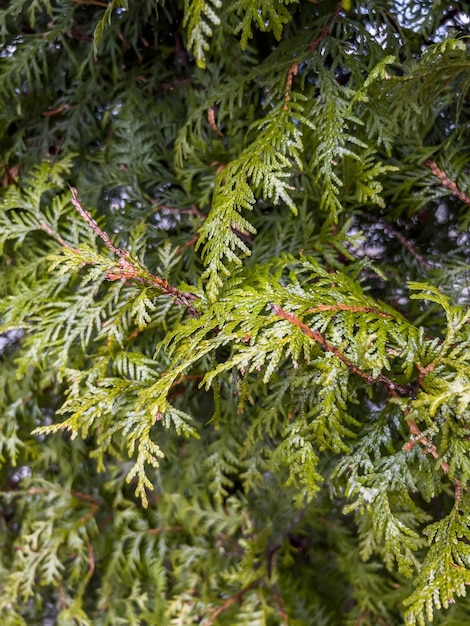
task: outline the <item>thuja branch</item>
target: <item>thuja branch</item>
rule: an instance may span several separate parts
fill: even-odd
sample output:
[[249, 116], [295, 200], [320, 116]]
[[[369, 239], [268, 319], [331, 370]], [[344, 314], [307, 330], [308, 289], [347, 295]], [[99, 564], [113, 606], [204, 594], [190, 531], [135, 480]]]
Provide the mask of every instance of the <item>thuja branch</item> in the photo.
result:
[[[318, 37], [311, 43], [308, 49], [308, 54], [313, 54], [321, 43], [328, 35], [332, 25], [338, 17], [342, 9], [342, 4], [340, 1], [330, 19], [325, 26]], [[284, 94], [284, 100], [285, 102], [284, 109], [287, 110], [288, 103], [290, 100], [293, 81], [294, 77], [298, 74], [299, 62], [295, 61], [290, 67], [287, 74], [286, 83]]]
[[97, 235], [102, 239], [106, 246], [118, 256], [123, 257], [129, 256], [127, 252], [115, 246], [112, 242], [108, 234], [99, 227], [96, 221], [91, 215], [90, 213], [83, 208], [78, 197], [77, 190], [73, 187], [69, 186], [72, 194], [72, 203], [79, 213]]
[[439, 168], [437, 164], [434, 160], [429, 159], [425, 161], [425, 164], [437, 178], [439, 178], [444, 186], [450, 190], [452, 194], [464, 203], [470, 206], [470, 197], [461, 191], [455, 182], [449, 178], [443, 170]]
[[309, 311], [313, 313], [320, 312], [331, 311], [335, 312], [340, 311], [345, 311], [357, 313], [358, 312], [368, 313], [372, 313], [378, 316], [389, 318], [394, 317], [389, 313], [387, 313], [373, 307], [368, 307], [353, 305], [346, 305], [342, 303], [339, 303], [334, 305], [318, 305], [314, 308], [310, 308]]
[[287, 312], [277, 304], [271, 304], [271, 309], [275, 315], [279, 316], [300, 329], [302, 333], [309, 337], [319, 344], [324, 350], [333, 354], [345, 364], [351, 372], [360, 377], [370, 384], [381, 383], [391, 392], [398, 392], [400, 395], [413, 397], [416, 392], [415, 386], [411, 384], [405, 385], [401, 385], [381, 374], [375, 377], [365, 372], [358, 367], [345, 355], [335, 346], [325, 339], [322, 334], [303, 323], [295, 314]]
[[[415, 421], [411, 419], [407, 419], [407, 423], [411, 434], [413, 438], [404, 445], [403, 448], [405, 451], [410, 450], [418, 444], [421, 444], [428, 453], [436, 459], [439, 459], [439, 457], [436, 446], [429, 440], [425, 434], [421, 432]], [[446, 463], [445, 465], [446, 469], [443, 468], [446, 474], [448, 472], [448, 467]]]
[[379, 219], [367, 212], [363, 212], [363, 216], [369, 220], [381, 226], [391, 237], [395, 237], [411, 254], [425, 269], [431, 269], [436, 266], [436, 264], [428, 261], [418, 252], [405, 236], [384, 219]]
[[[440, 466], [445, 475], [449, 474], [450, 469], [448, 463], [439, 457], [438, 451], [435, 445], [419, 428], [415, 421], [409, 418], [409, 412], [407, 408], [405, 411], [406, 421], [412, 438], [403, 446], [403, 450], [406, 451], [412, 450], [415, 446], [419, 444], [422, 446], [425, 453], [430, 454], [435, 459], [440, 462]], [[453, 479], [455, 490], [455, 499], [459, 500], [461, 496], [462, 488], [461, 482], [456, 478]]]
[[315, 52], [318, 47], [322, 41], [326, 38], [329, 33], [331, 27], [338, 17], [342, 9], [343, 9], [342, 2], [339, 2], [335, 10], [330, 19], [323, 29], [318, 38], [312, 42], [312, 43], [309, 47], [309, 52], [311, 53]]
[[39, 226], [41, 230], [47, 233], [51, 237], [55, 239], [62, 247], [66, 247], [72, 250], [79, 255], [79, 250], [71, 246], [54, 230], [47, 224], [42, 221]]
[[96, 221], [86, 209], [84, 209], [79, 199], [77, 191], [74, 187], [70, 187], [72, 195], [72, 204], [94, 232], [101, 238], [107, 248], [113, 252], [119, 259], [117, 267], [110, 270], [106, 273], [107, 280], [126, 280], [133, 279], [156, 288], [164, 294], [172, 297], [177, 304], [184, 306], [193, 317], [198, 317], [199, 315], [191, 303], [194, 298], [193, 294], [182, 292], [174, 287], [166, 280], [152, 274], [131, 258], [130, 254], [126, 251], [114, 245], [107, 233], [101, 229]]
[[256, 588], [261, 584], [262, 578], [260, 578], [255, 580], [244, 588], [226, 600], [219, 608], [214, 611], [207, 622], [207, 626], [211, 626], [211, 625], [216, 623], [216, 620], [220, 614], [227, 610], [231, 606], [236, 603], [240, 601], [246, 593]]

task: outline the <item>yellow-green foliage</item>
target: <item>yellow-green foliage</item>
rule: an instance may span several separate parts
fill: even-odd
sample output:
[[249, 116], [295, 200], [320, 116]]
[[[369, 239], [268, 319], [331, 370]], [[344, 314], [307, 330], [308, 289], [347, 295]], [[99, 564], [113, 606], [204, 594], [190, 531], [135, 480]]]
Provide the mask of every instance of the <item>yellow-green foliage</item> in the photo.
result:
[[470, 440], [470, 290], [468, 145], [470, 66], [467, 53], [465, 3], [331, 2], [327, 0], [41, 1], [13, 0], [0, 8], [0, 156], [3, 173], [0, 202], [0, 615], [6, 624], [161, 625], [423, 626], [431, 621], [457, 626], [468, 623]]

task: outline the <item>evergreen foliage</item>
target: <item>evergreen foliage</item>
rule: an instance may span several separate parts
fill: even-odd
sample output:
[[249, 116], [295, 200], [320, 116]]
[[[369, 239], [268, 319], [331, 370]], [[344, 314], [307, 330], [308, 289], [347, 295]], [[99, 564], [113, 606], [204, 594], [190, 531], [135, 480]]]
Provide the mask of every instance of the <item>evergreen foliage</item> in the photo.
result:
[[1, 512], [0, 615], [6, 625], [36, 624], [263, 625], [467, 625], [470, 614], [470, 459], [470, 225], [468, 3], [460, 2], [257, 0], [0, 0], [0, 151], [3, 179], [0, 191], [0, 508]]

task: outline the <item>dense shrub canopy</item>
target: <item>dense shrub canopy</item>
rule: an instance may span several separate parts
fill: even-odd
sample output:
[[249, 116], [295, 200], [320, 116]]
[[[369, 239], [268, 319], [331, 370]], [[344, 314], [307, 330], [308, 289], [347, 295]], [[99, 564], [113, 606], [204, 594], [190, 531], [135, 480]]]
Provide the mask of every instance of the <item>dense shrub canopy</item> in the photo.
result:
[[1, 509], [0, 614], [5, 624], [287, 625], [294, 626], [468, 624], [470, 605], [465, 596], [470, 579], [470, 239], [468, 4], [463, 2], [323, 0], [0, 0], [0, 149], [3, 183], [0, 193], [0, 457]]

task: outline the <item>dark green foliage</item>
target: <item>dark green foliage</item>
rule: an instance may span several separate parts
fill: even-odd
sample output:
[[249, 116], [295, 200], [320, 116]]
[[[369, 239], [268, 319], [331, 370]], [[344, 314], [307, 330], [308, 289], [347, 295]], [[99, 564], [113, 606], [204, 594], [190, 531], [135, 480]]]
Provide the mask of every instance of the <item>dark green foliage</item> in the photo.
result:
[[469, 62], [467, 3], [301, 0], [109, 0], [14, 0], [0, 3], [0, 154], [4, 180], [0, 192], [0, 531], [0, 615], [5, 624], [294, 625], [336, 626], [465, 625], [469, 620], [470, 543], [470, 287]]

